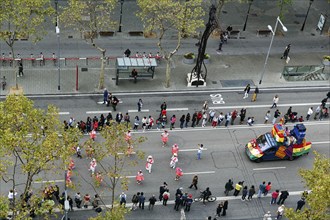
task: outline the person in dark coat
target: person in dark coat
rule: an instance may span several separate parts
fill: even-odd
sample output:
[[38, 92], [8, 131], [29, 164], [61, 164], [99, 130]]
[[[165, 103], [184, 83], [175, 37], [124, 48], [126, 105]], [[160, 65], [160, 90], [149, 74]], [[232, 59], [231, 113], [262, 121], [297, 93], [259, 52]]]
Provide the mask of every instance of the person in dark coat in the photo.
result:
[[163, 185], [160, 186], [159, 191], [159, 201], [162, 201], [163, 197], [163, 193], [167, 190], [167, 184], [168, 183], [164, 182]]
[[300, 212], [302, 208], [305, 204], [305, 199], [303, 198], [301, 198], [297, 203], [296, 213], [299, 209]]
[[223, 204], [223, 211], [222, 216], [226, 216], [226, 211], [228, 208], [228, 200], [225, 200]]
[[288, 56], [290, 51], [291, 44], [288, 44], [286, 47], [282, 57], [280, 58], [283, 59], [287, 59]]
[[174, 208], [177, 212], [179, 209], [179, 207], [182, 201], [181, 202], [181, 198], [180, 194], [177, 194], [175, 200], [175, 204]]
[[221, 215], [221, 214], [223, 207], [223, 202], [220, 202], [217, 207], [216, 212], [218, 217], [222, 216]]
[[284, 202], [287, 198], [289, 196], [289, 192], [286, 190], [282, 190], [284, 191], [281, 191], [280, 197], [277, 203], [279, 205], [285, 204], [284, 203]]
[[194, 186], [197, 191], [198, 187], [197, 188], [198, 181], [198, 177], [196, 174], [193, 178], [191, 185], [188, 187], [191, 188]]
[[103, 104], [106, 104], [107, 103], [108, 95], [108, 91], [105, 87], [104, 89], [103, 98]]
[[229, 180], [226, 184], [225, 187], [225, 192], [224, 192], [227, 197], [229, 193], [229, 192], [233, 190], [234, 189], [233, 184], [233, 182], [230, 178]]

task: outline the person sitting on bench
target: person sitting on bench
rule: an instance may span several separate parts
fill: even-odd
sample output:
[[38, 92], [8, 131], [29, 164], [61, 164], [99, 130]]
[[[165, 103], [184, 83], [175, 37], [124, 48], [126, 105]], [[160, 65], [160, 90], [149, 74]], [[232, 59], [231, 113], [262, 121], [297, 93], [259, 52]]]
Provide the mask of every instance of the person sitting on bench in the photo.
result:
[[138, 74], [139, 73], [135, 70], [137, 69], [133, 69], [131, 73], [131, 77], [133, 77], [135, 82], [136, 82]]

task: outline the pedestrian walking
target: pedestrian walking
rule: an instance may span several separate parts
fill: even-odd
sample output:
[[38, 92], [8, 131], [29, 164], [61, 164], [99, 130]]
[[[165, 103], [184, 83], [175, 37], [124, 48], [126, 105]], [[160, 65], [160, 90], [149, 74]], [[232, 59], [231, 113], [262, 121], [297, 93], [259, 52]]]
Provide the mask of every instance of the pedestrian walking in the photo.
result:
[[203, 115], [205, 111], [206, 112], [208, 109], [208, 103], [209, 102], [205, 101], [202, 107], [202, 111]]
[[192, 182], [190, 186], [189, 187], [190, 189], [194, 186], [197, 191], [198, 187], [197, 188], [198, 181], [198, 177], [199, 176], [195, 175], [192, 180]]
[[254, 122], [254, 117], [248, 117], [247, 122], [247, 123], [249, 126], [253, 126]]
[[310, 116], [313, 114], [313, 107], [310, 107], [307, 112], [306, 120], [309, 121]]
[[185, 204], [185, 211], [188, 211], [189, 212], [191, 207], [192, 201], [193, 203], [192, 194], [189, 194]]
[[142, 112], [141, 111], [143, 104], [143, 103], [142, 99], [139, 99], [137, 104], [138, 108], [138, 112]]
[[218, 120], [218, 118], [215, 114], [215, 116], [213, 116], [212, 121], [212, 127], [215, 128], [216, 128]]
[[273, 126], [275, 124], [278, 117], [280, 117], [281, 113], [278, 109], [274, 112], [274, 117], [272, 121]]
[[187, 113], [187, 114], [185, 118], [185, 128], [187, 128], [190, 121], [190, 113]]
[[185, 121], [185, 115], [182, 115], [180, 119], [180, 128], [183, 129]]
[[182, 175], [183, 177], [183, 172], [181, 168], [177, 167], [176, 170], [176, 175], [175, 180], [178, 181], [181, 177]]
[[130, 124], [130, 117], [128, 113], [129, 112], [127, 112], [124, 117], [124, 122], [126, 123], [126, 127], [129, 128]]
[[159, 201], [162, 201], [164, 192], [167, 190], [167, 183], [166, 182], [162, 182], [164, 183], [160, 186], [159, 191]]
[[259, 92], [258, 86], [256, 86], [256, 87], [253, 94], [251, 101], [254, 102], [257, 100], [257, 96]]
[[204, 112], [203, 115], [202, 123], [202, 127], [205, 127], [208, 119], [207, 120], [208, 117], [206, 112]]
[[220, 35], [220, 40], [218, 50], [219, 51], [216, 53], [220, 54], [218, 53], [222, 51], [222, 46], [224, 42], [224, 36], [222, 32]]
[[320, 114], [321, 108], [323, 106], [319, 105], [316, 109], [315, 111], [314, 120], [316, 120], [318, 115]]
[[164, 131], [161, 135], [162, 143], [162, 147], [168, 146], [167, 145], [169, 134], [166, 129], [165, 131], [164, 129]]
[[244, 201], [245, 201], [246, 197], [248, 193], [248, 187], [246, 186], [245, 185], [242, 191], [242, 196], [241, 200]]
[[119, 125], [120, 124], [123, 118], [123, 116], [121, 112], [120, 112], [116, 114], [116, 121]]
[[248, 200], [251, 201], [253, 196], [255, 193], [255, 189], [254, 185], [252, 185], [249, 190], [248, 193]]
[[140, 207], [143, 211], [145, 202], [145, 197], [143, 192], [141, 192], [139, 199], [139, 209]]
[[144, 182], [144, 176], [142, 170], [139, 170], [136, 176], [136, 178], [137, 184], [141, 184], [142, 182], [143, 180]]
[[271, 195], [271, 202], [270, 203], [271, 205], [276, 203], [277, 199], [279, 195], [279, 190], [275, 190]]
[[121, 207], [123, 205], [125, 208], [126, 204], [126, 200], [127, 196], [123, 191], [119, 197]]
[[93, 176], [94, 175], [97, 164], [96, 160], [97, 159], [93, 158], [90, 163], [89, 171], [91, 171], [91, 176]]
[[140, 192], [138, 192], [138, 193], [133, 195], [132, 200], [132, 206], [131, 210], [133, 210], [133, 211], [137, 209], [137, 205], [139, 200], [138, 196], [140, 196]]
[[149, 198], [149, 204], [148, 208], [149, 210], [153, 210], [153, 208], [155, 204], [155, 203], [157, 200], [155, 197], [155, 195], [151, 195], [153, 196]]
[[234, 122], [237, 117], [238, 113], [236, 109], [231, 113], [231, 125], [234, 125]]
[[244, 90], [244, 94], [243, 99], [249, 98], [248, 97], [248, 93], [249, 95], [250, 89], [251, 89], [250, 84], [247, 84]]
[[230, 178], [227, 183], [225, 185], [225, 191], [224, 192], [227, 197], [229, 193], [229, 192], [233, 190], [234, 189], [233, 184], [233, 182]]
[[271, 212], [270, 211], [266, 211], [268, 212], [264, 214], [266, 215], [263, 216], [263, 220], [272, 220], [271, 216]]
[[112, 93], [108, 93], [107, 102], [107, 107], [109, 107], [111, 103], [112, 99], [113, 98]]
[[266, 113], [264, 118], [265, 118], [264, 124], [267, 124], [269, 119], [270, 119], [271, 116], [270, 111], [269, 109]]
[[268, 193], [271, 189], [271, 182], [268, 182], [265, 188], [265, 190], [263, 194], [265, 195], [263, 196], [267, 196]]
[[174, 114], [170, 119], [170, 124], [171, 122], [170, 129], [171, 130], [175, 128], [176, 117]]
[[283, 205], [285, 200], [286, 200], [289, 195], [289, 194], [288, 190], [284, 190], [282, 191], [281, 192], [280, 197], [277, 203], [279, 205]]
[[154, 162], [154, 160], [152, 156], [150, 154], [147, 159], [146, 165], [146, 169], [149, 173], [149, 175], [152, 171], [152, 166]]
[[292, 44], [288, 44], [285, 49], [282, 57], [280, 58], [283, 59], [287, 59], [290, 51], [291, 45]]
[[203, 117], [202, 111], [199, 111], [197, 114], [196, 126], [198, 126], [200, 121]]
[[216, 209], [216, 213], [219, 218], [221, 215], [221, 214], [223, 207], [223, 202], [220, 202], [217, 207]]
[[201, 157], [203, 149], [203, 144], [200, 144], [198, 145], [199, 147], [197, 151], [197, 160], [201, 160]]
[[116, 111], [117, 106], [119, 102], [118, 98], [115, 96], [113, 96], [111, 102], [113, 110], [114, 111]]
[[281, 219], [282, 219], [283, 213], [284, 215], [285, 207], [286, 206], [282, 205], [278, 207], [277, 212], [277, 217], [274, 219], [278, 219], [276, 220]]
[[163, 205], [166, 206], [167, 206], [167, 201], [169, 200], [170, 196], [169, 190], [167, 189], [166, 189], [162, 196], [163, 200]]
[[223, 204], [223, 212], [221, 216], [226, 216], [226, 212], [228, 208], [228, 200], [225, 200]]
[[193, 127], [194, 128], [196, 124], [197, 118], [197, 112], [195, 112], [192, 116], [192, 123], [191, 127]]
[[246, 116], [246, 108], [242, 108], [240, 111], [240, 124], [243, 124], [244, 120]]
[[138, 130], [138, 127], [140, 123], [139, 117], [137, 116], [135, 116], [134, 123], [133, 131], [134, 130]]
[[209, 117], [208, 122], [212, 123], [210, 122], [212, 122], [214, 117], [215, 117], [215, 113], [216, 113], [214, 109], [211, 109], [209, 112]]
[[265, 181], [264, 181], [259, 185], [258, 196], [256, 197], [261, 198], [261, 195], [265, 192], [266, 184], [265, 186]]
[[297, 203], [296, 213], [299, 209], [300, 212], [302, 208], [305, 204], [305, 199], [303, 198], [301, 198]]
[[154, 119], [151, 115], [150, 117], [149, 115], [147, 123], [147, 128], [148, 130], [152, 129], [152, 128], [154, 124]]
[[178, 194], [177, 194], [174, 202], [175, 202], [174, 210], [178, 211], [181, 204], [181, 196]]
[[91, 198], [89, 194], [86, 194], [83, 199], [83, 206], [84, 208], [88, 208], [88, 206], [90, 203]]
[[279, 96], [277, 95], [275, 95], [273, 99], [273, 103], [271, 107], [272, 108], [276, 107], [274, 108], [276, 108], [279, 101]]
[[145, 132], [147, 125], [147, 118], [145, 117], [143, 117], [141, 121], [142, 125], [143, 132]]
[[18, 64], [18, 73], [17, 77], [19, 77], [24, 76], [23, 69], [23, 63], [21, 60]]
[[224, 121], [225, 117], [223, 113], [224, 112], [220, 112], [219, 117], [218, 115], [218, 120], [217, 125], [220, 126], [223, 121]]
[[75, 195], [74, 202], [75, 200], [76, 206], [79, 210], [81, 208], [82, 200], [80, 192], [77, 192]]
[[167, 105], [165, 101], [161, 104], [160, 109], [161, 107], [161, 111], [164, 110], [168, 109], [167, 108]]
[[225, 121], [225, 126], [226, 128], [231, 120], [231, 113], [230, 112], [226, 114], [225, 118], [226, 122]]
[[238, 182], [235, 186], [234, 196], [238, 196], [238, 195], [241, 190], [243, 186], [244, 181], [239, 181], [241, 182]]
[[107, 89], [105, 88], [104, 87], [103, 96], [103, 104], [107, 104], [108, 94], [109, 94]]
[[126, 49], [124, 53], [125, 57], [130, 57], [131, 53], [132, 52], [128, 49]]

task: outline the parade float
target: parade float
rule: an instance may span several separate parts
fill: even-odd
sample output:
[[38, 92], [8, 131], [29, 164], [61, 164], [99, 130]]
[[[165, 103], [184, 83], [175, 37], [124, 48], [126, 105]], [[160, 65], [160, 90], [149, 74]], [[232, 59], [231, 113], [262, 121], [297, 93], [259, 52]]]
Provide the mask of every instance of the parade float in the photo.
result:
[[275, 124], [270, 132], [261, 135], [247, 143], [245, 147], [246, 153], [251, 161], [259, 162], [269, 160], [292, 160], [303, 155], [308, 154], [311, 148], [311, 142], [307, 142], [305, 138], [306, 132], [306, 127], [302, 124], [296, 124], [292, 130], [287, 129], [289, 128], [284, 128], [282, 124]]

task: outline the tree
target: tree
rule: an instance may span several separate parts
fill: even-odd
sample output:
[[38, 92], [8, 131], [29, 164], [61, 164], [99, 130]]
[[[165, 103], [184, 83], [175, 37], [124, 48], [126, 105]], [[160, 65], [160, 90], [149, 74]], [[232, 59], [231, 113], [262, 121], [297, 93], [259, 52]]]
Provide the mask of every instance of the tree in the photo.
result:
[[[161, 0], [157, 1], [151, 0], [138, 0], [137, 2], [140, 9], [137, 15], [142, 19], [145, 28], [145, 32], [157, 32], [158, 41], [157, 45], [166, 61], [166, 74], [165, 87], [170, 87], [171, 64], [173, 55], [177, 52], [181, 45], [182, 38], [189, 37], [195, 35], [198, 28], [203, 27], [204, 23], [202, 17], [204, 12], [201, 6], [202, 0]], [[176, 34], [177, 38], [175, 49], [171, 50], [167, 49], [164, 43], [170, 32]]]
[[[0, 103], [0, 176], [5, 182], [9, 183], [12, 190], [18, 189], [21, 193], [20, 198], [15, 196], [9, 207], [13, 213], [13, 219], [26, 219], [28, 214], [32, 210], [38, 214], [44, 213], [45, 209], [48, 211], [47, 203], [43, 203], [40, 207], [42, 197], [38, 192], [33, 194], [28, 200], [28, 195], [32, 190], [32, 184], [37, 178], [38, 174], [45, 172], [46, 173], [52, 170], [58, 170], [58, 163], [64, 164], [68, 164], [68, 159], [72, 153], [72, 149], [77, 143], [80, 133], [74, 128], [64, 131], [64, 127], [59, 119], [58, 110], [55, 106], [50, 106], [45, 110], [34, 108], [32, 101], [22, 95], [9, 95], [5, 101]], [[0, 201], [1, 206], [5, 208], [6, 201]], [[66, 167], [62, 167], [63, 174]]]
[[[126, 214], [127, 210], [119, 207], [115, 197], [116, 191], [118, 191], [118, 185], [120, 184], [121, 189], [125, 191], [128, 189], [128, 179], [126, 178], [127, 172], [127, 167], [133, 167], [137, 165], [137, 160], [144, 158], [144, 154], [142, 151], [138, 151], [136, 146], [142, 142], [146, 139], [142, 137], [135, 139], [126, 140], [126, 135], [128, 130], [126, 125], [115, 122], [111, 122], [111, 126], [105, 126], [100, 132], [99, 142], [93, 142], [92, 145], [94, 152], [93, 156], [96, 160], [98, 164], [100, 172], [109, 179], [109, 182], [104, 181], [106, 185], [112, 193], [111, 206], [107, 211], [110, 212], [106, 215], [113, 217], [105, 219], [123, 219], [123, 216]], [[136, 153], [136, 158], [131, 158], [128, 149], [133, 146]], [[97, 189], [93, 188], [97, 193]], [[101, 200], [102, 204], [104, 202]]]
[[284, 14], [288, 11], [287, 7], [292, 5], [292, 0], [278, 0], [277, 4], [278, 4], [279, 9], [280, 7], [280, 11], [279, 16], [281, 20], [284, 19]]
[[329, 190], [330, 180], [330, 161], [328, 157], [322, 156], [316, 152], [313, 152], [316, 156], [314, 161], [313, 168], [309, 170], [307, 169], [300, 169], [299, 173], [304, 180], [307, 188], [312, 191], [307, 195], [306, 200], [306, 205], [302, 211], [295, 212], [295, 209], [291, 208], [287, 208], [285, 212], [286, 217], [291, 220], [298, 220], [302, 219], [311, 220], [323, 220], [330, 219], [330, 194]]
[[106, 58], [105, 54], [107, 50], [98, 45], [95, 41], [97, 38], [100, 31], [107, 31], [114, 27], [115, 23], [111, 18], [113, 10], [117, 1], [115, 0], [105, 0], [101, 1], [91, 0], [68, 0], [68, 6], [64, 8], [60, 16], [60, 23], [63, 23], [65, 27], [71, 27], [80, 32], [84, 38], [85, 42], [93, 47], [98, 50], [101, 54], [101, 68], [98, 88], [103, 90], [104, 86], [104, 75]]
[[[14, 60], [15, 56], [14, 49], [15, 39], [24, 38], [28, 38], [34, 42], [39, 42], [46, 33], [44, 27], [45, 22], [47, 17], [54, 13], [54, 9], [51, 7], [50, 0], [1, 0], [0, 5], [0, 39], [4, 41], [10, 48], [12, 57]], [[17, 82], [17, 78], [15, 76], [16, 90], [18, 87]]]

